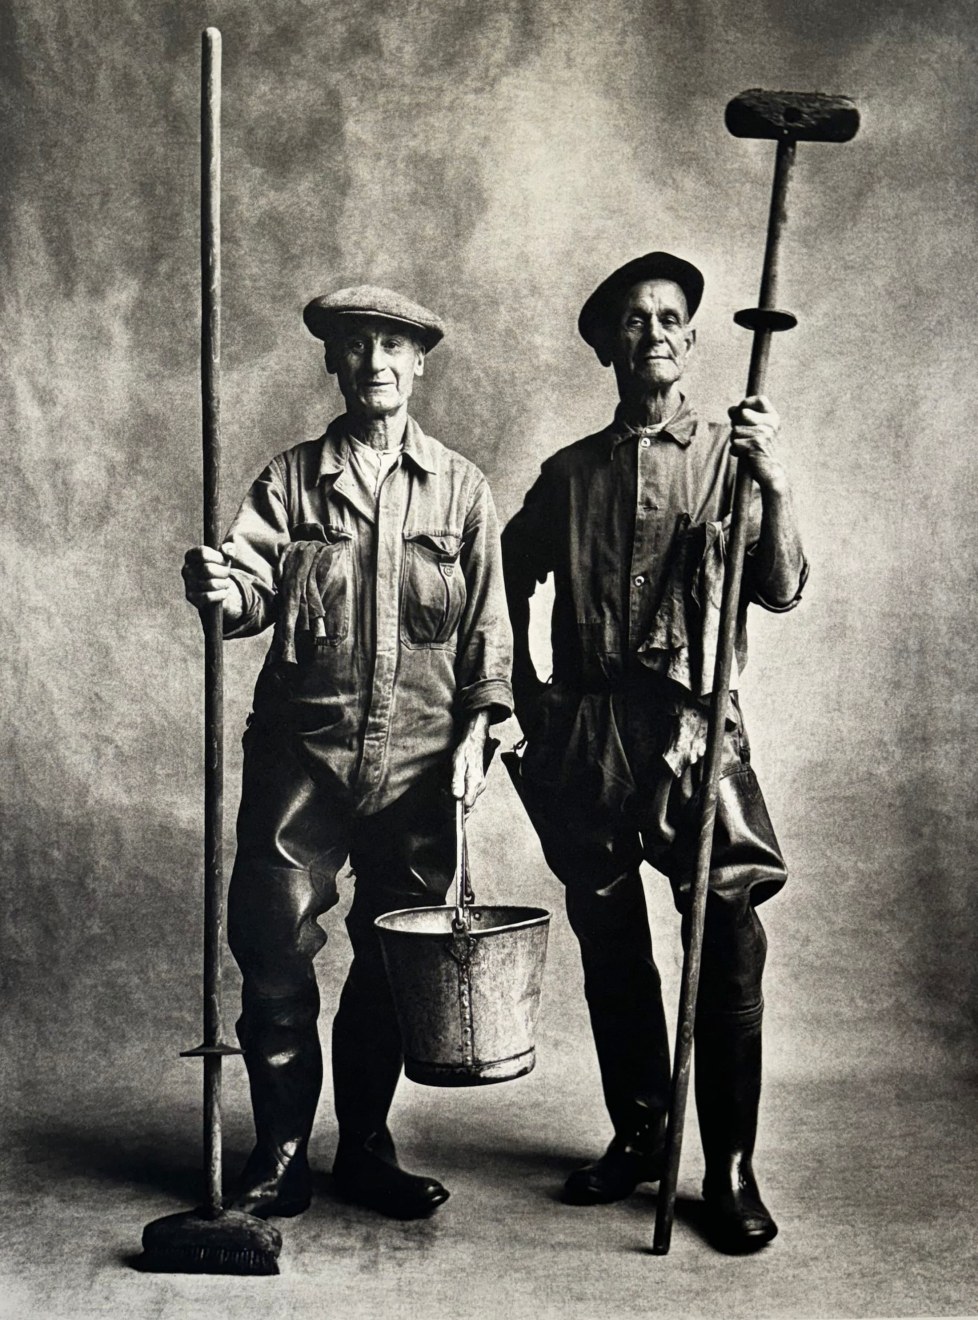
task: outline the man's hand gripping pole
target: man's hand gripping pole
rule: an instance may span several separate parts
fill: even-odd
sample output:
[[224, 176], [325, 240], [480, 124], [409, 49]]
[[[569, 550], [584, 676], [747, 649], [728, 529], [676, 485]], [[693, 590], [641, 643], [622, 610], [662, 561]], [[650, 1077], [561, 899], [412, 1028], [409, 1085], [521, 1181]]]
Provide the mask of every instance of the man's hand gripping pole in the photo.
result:
[[[719, 634], [704, 765], [696, 869], [691, 895], [690, 926], [682, 976], [665, 1163], [660, 1183], [652, 1253], [666, 1255], [670, 1245], [688, 1089], [719, 778], [751, 497], [752, 480], [746, 462], [738, 465], [726, 559]], [[746, 396], [763, 394], [772, 332], [793, 329], [797, 318], [776, 306], [781, 234], [785, 223], [787, 189], [797, 141], [845, 142], [854, 136], [860, 123], [857, 109], [849, 99], [813, 93], [770, 92], [752, 88], [728, 102], [724, 119], [733, 136], [775, 140], [777, 148], [759, 305], [735, 313], [734, 322], [754, 332]]]

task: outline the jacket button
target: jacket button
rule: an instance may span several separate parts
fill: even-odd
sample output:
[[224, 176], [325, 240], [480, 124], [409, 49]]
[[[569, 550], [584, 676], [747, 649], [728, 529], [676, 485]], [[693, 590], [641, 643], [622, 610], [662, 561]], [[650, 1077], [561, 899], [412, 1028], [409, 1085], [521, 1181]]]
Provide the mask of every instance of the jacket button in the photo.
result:
[[643, 575], [639, 575], [635, 577], [634, 582], [637, 587], [644, 585], [646, 579]]

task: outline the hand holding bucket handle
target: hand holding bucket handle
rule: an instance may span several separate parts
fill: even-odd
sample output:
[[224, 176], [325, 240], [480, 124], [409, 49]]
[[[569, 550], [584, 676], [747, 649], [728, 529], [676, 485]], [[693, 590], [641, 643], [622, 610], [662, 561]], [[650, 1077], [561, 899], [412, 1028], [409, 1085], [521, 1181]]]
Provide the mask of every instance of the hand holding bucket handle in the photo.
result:
[[456, 860], [455, 883], [455, 911], [452, 924], [454, 929], [458, 934], [467, 931], [469, 927], [467, 910], [475, 901], [469, 878], [468, 855], [465, 831], [465, 822], [466, 812], [463, 802], [460, 798], [456, 803]]

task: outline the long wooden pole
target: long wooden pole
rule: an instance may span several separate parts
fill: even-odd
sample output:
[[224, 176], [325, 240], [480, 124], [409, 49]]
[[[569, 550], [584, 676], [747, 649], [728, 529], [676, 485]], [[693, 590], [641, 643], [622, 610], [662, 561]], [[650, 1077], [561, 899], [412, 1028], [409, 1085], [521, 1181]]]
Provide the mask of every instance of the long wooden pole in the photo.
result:
[[[219, 602], [208, 605], [204, 615], [205, 657], [205, 839], [203, 1031], [205, 1052], [204, 1059], [204, 1149], [208, 1206], [215, 1213], [220, 1210], [222, 1190], [221, 1075], [222, 1066], [221, 969], [223, 885], [223, 605]], [[221, 241], [220, 222], [221, 180], [221, 33], [210, 27], [202, 33], [201, 144], [201, 279], [202, 301], [201, 364], [203, 463], [203, 531], [205, 544], [216, 549], [220, 544], [221, 427], [220, 423], [221, 291]]]
[[[726, 562], [707, 743], [704, 762], [696, 870], [692, 888], [687, 943], [682, 976], [664, 1173], [660, 1181], [652, 1252], [666, 1255], [670, 1246], [687, 1100], [715, 818], [741, 587], [753, 481], [746, 465], [738, 463]], [[752, 325], [754, 332], [746, 395], [760, 394], [764, 388], [772, 330], [786, 328], [784, 315], [774, 316], [778, 278], [779, 244], [786, 216], [786, 193], [795, 151], [795, 141], [783, 138], [778, 144], [758, 309], [738, 315], [739, 323]]]

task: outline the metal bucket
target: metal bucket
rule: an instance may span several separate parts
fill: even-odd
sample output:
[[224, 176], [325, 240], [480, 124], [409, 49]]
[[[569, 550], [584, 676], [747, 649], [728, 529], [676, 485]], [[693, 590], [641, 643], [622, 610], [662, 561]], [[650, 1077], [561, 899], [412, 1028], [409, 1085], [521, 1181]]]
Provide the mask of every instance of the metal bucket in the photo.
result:
[[535, 1063], [534, 1031], [539, 1008], [550, 915], [545, 909], [519, 906], [476, 906], [461, 902], [455, 905], [401, 910], [382, 915], [376, 921], [403, 1040], [406, 1077], [418, 1083], [440, 1086], [472, 1086], [508, 1080], [530, 1073]]

